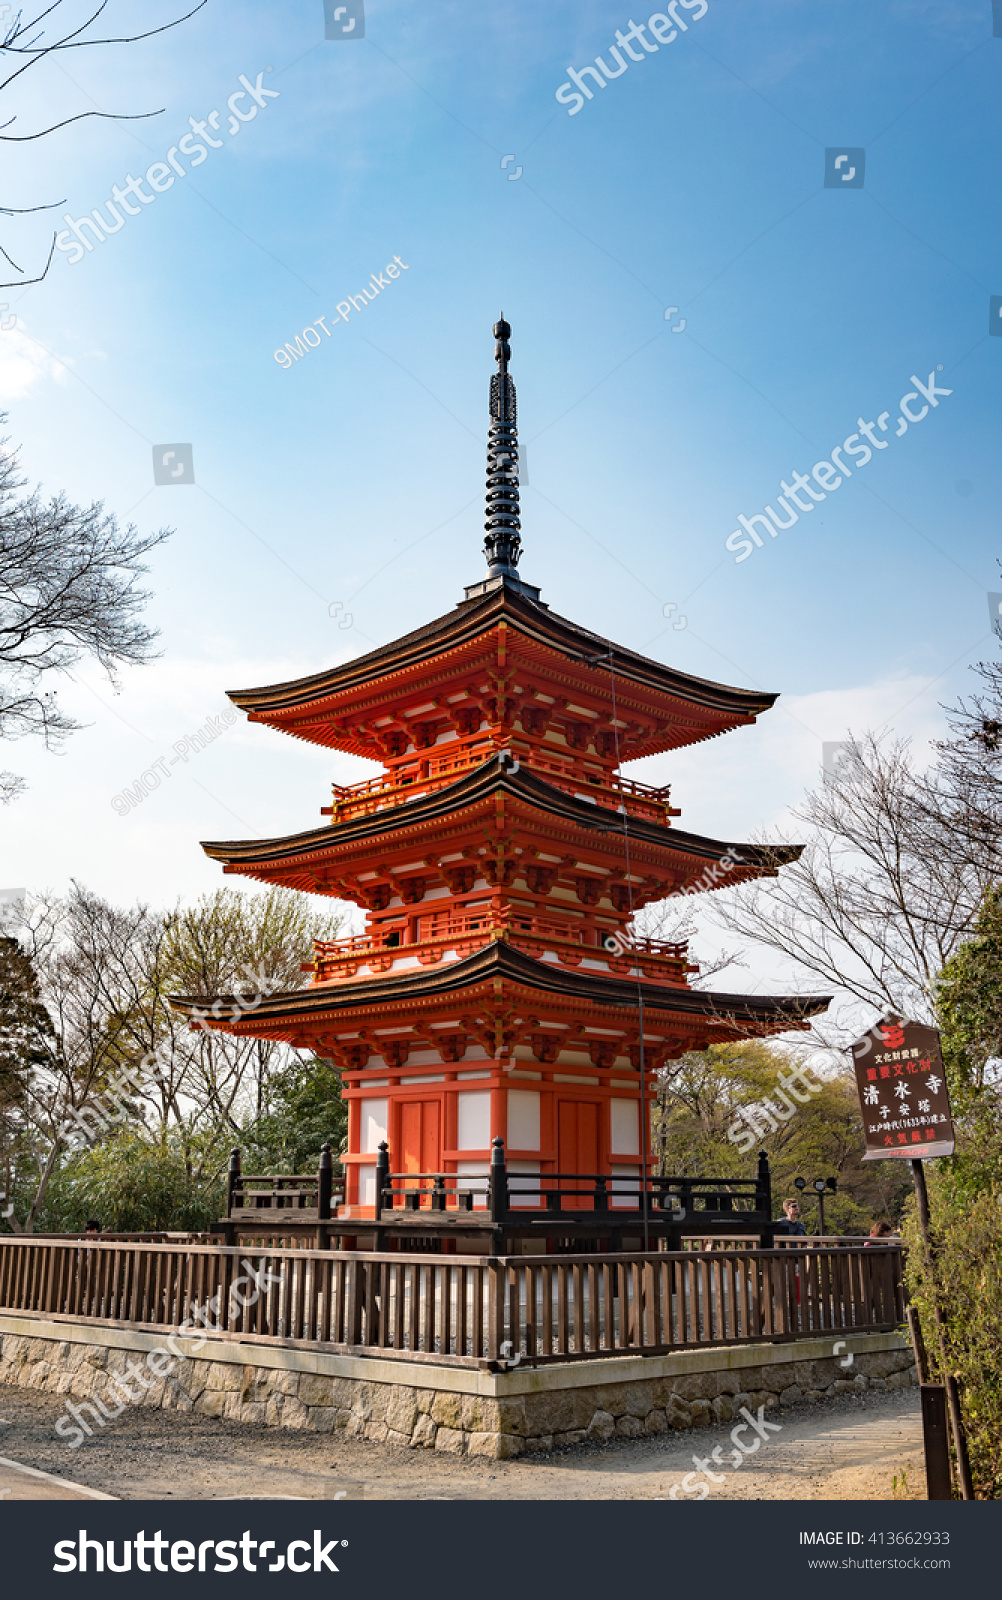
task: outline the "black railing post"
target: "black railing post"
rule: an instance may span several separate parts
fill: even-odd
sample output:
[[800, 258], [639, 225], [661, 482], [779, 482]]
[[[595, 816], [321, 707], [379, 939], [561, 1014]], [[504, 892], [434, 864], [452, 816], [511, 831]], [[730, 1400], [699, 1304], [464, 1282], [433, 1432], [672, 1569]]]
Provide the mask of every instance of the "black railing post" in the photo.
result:
[[330, 1143], [325, 1142], [321, 1148], [318, 1175], [318, 1220], [323, 1221], [330, 1220], [331, 1214], [332, 1186], [333, 1173], [332, 1150]]
[[[383, 1205], [384, 1190], [389, 1186], [389, 1158], [388, 1145], [386, 1141], [382, 1141], [378, 1147], [375, 1171], [375, 1219], [380, 1218]], [[392, 1210], [392, 1195], [389, 1206]]]
[[430, 1206], [433, 1211], [445, 1211], [447, 1198], [445, 1179], [443, 1175], [439, 1174], [434, 1177], [433, 1189], [431, 1195]]
[[227, 1201], [226, 1212], [228, 1219], [232, 1214], [234, 1200], [241, 1190], [241, 1154], [239, 1146], [231, 1150], [227, 1179]]
[[506, 1218], [509, 1206], [508, 1185], [504, 1143], [499, 1135], [492, 1141], [489, 1184], [490, 1221], [497, 1224], [502, 1223]]
[[770, 1222], [772, 1218], [771, 1172], [767, 1154], [764, 1150], [759, 1153], [756, 1197], [757, 1205], [756, 1209], [765, 1214]]
[[600, 1175], [596, 1179], [594, 1201], [594, 1208], [596, 1212], [607, 1212], [609, 1208], [607, 1183], [605, 1177]]

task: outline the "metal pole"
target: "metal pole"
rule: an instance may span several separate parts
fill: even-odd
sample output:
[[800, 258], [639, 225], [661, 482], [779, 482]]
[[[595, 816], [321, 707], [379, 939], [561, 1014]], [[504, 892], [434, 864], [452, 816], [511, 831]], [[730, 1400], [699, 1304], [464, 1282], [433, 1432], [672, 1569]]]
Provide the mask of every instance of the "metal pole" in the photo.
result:
[[922, 1160], [910, 1161], [921, 1233], [925, 1249], [925, 1264], [931, 1290], [939, 1348], [945, 1399], [948, 1405], [957, 1465], [957, 1475], [963, 1499], [974, 1499], [974, 1494], [965, 1432], [956, 1377], [948, 1371], [946, 1343], [941, 1312], [935, 1262], [936, 1249], [932, 1233], [926, 1180]]

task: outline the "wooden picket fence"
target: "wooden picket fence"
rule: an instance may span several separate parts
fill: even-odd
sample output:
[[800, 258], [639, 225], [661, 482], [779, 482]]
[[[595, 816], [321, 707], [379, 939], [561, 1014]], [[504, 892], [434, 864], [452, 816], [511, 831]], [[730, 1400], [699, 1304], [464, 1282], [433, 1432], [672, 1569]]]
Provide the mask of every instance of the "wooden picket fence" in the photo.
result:
[[845, 1245], [787, 1250], [715, 1250], [672, 1253], [496, 1257], [238, 1248], [185, 1243], [85, 1242], [42, 1237], [0, 1236], [0, 1311], [150, 1330], [200, 1328], [209, 1339], [260, 1340], [444, 1364], [527, 1365], [895, 1329], [904, 1318], [900, 1247]]

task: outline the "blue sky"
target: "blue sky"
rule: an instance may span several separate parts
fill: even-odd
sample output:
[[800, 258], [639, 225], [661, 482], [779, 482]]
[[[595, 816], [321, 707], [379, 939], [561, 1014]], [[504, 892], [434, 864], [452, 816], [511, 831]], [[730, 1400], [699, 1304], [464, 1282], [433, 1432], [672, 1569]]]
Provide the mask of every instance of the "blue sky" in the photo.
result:
[[[363, 39], [325, 41], [323, 0], [213, 0], [179, 29], [135, 46], [76, 51], [40, 65], [4, 103], [23, 133], [86, 109], [164, 112], [141, 122], [84, 120], [40, 142], [6, 146], [4, 204], [66, 199], [50, 216], [85, 216], [216, 109], [222, 145], [75, 264], [59, 251], [43, 283], [1, 291], [18, 326], [0, 332], [0, 399], [30, 480], [175, 535], [152, 559], [150, 615], [162, 632], [162, 658], [111, 689], [92, 665], [59, 690], [88, 726], [55, 755], [23, 741], [2, 757], [31, 787], [0, 819], [0, 884], [61, 888], [74, 876], [118, 900], [188, 898], [222, 881], [197, 842], [309, 828], [336, 781], [364, 775], [363, 765], [236, 722], [124, 817], [112, 799], [227, 703], [224, 690], [306, 673], [371, 648], [449, 609], [482, 571], [484, 446], [494, 318], [508, 316], [530, 479], [523, 493], [524, 575], [557, 611], [692, 673], [783, 695], [757, 727], [636, 772], [673, 786], [684, 827], [733, 839], [778, 822], [817, 779], [822, 742], [871, 725], [913, 736], [923, 753], [974, 662], [992, 652], [985, 593], [998, 588], [1000, 341], [988, 336], [990, 296], [1002, 294], [998, 194], [1002, 47], [986, 0], [708, 0], [674, 8], [688, 26], [569, 114], [555, 91], [648, 13], [613, 1], [470, 5], [369, 0]], [[794, 526], [738, 564], [724, 541], [789, 482], [886, 410], [890, 444]], [[397, 258], [407, 269], [290, 368], [272, 356]], [[2, 241], [25, 270], [44, 260], [53, 223], [44, 215], [6, 222]], [[191, 443], [195, 484], [153, 487], [153, 446]], [[932, 374], [952, 394], [896, 438], [899, 399]], [[865, 148], [864, 187], [825, 188], [826, 147]], [[174, 14], [160, 1], [112, 0], [110, 32], [137, 30]], [[259, 76], [276, 95], [231, 135], [226, 99]]]

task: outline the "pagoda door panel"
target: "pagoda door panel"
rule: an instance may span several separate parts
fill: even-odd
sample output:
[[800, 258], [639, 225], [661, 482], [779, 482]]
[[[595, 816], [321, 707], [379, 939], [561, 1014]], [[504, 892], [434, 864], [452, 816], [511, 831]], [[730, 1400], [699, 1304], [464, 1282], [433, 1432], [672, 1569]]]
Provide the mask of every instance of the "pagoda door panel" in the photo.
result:
[[[565, 1174], [595, 1174], [599, 1172], [599, 1105], [593, 1102], [559, 1101], [558, 1106], [558, 1172]], [[569, 1209], [592, 1209], [593, 1202], [590, 1195], [577, 1195], [567, 1201]], [[561, 1187], [591, 1187], [587, 1183], [580, 1185], [561, 1185]]]
[[399, 1103], [399, 1153], [394, 1162], [397, 1170], [406, 1173], [426, 1173], [442, 1171], [441, 1144], [441, 1102], [437, 1099], [410, 1100]]

